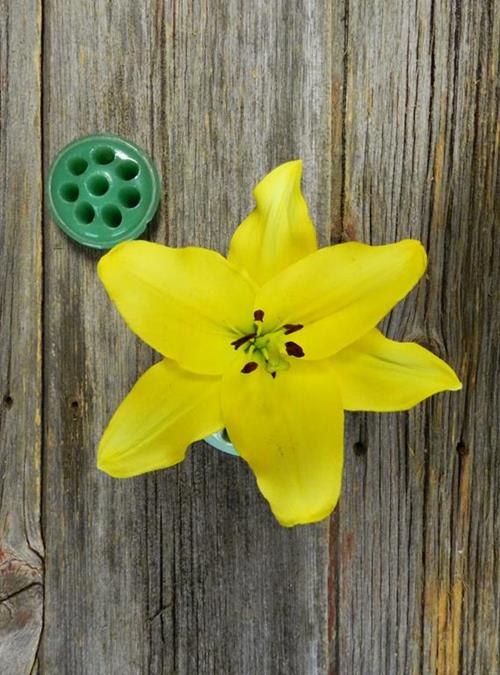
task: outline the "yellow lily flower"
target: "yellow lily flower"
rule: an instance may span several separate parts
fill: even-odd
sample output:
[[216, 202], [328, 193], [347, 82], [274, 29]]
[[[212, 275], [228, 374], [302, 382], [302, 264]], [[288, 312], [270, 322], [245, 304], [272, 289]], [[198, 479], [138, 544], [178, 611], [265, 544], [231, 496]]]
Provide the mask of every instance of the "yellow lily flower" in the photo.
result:
[[353, 241], [317, 250], [316, 236], [300, 186], [302, 163], [294, 160], [273, 170], [255, 187], [256, 208], [240, 225], [233, 237], [227, 260], [217, 252], [194, 247], [175, 249], [145, 241], [124, 242], [102, 257], [97, 269], [108, 294], [131, 329], [165, 358], [141, 377], [111, 419], [98, 449], [98, 467], [113, 477], [128, 477], [174, 465], [184, 459], [188, 445], [225, 427], [240, 456], [252, 467], [260, 490], [280, 523], [287, 526], [317, 521], [332, 513], [340, 494], [343, 457], [343, 410], [404, 411], [434, 393], [462, 388], [458, 378], [446, 363], [416, 343], [400, 343], [385, 338], [375, 327], [412, 288], [426, 269], [426, 254], [420, 242], [409, 240], [378, 247]]

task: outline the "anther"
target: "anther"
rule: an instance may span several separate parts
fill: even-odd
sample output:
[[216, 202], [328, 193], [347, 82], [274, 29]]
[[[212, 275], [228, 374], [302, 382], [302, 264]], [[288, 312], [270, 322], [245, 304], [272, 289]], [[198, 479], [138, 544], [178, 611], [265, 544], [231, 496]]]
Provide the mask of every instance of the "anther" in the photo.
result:
[[288, 355], [293, 356], [299, 358], [304, 356], [305, 355], [303, 350], [301, 346], [293, 342], [290, 341], [285, 343], [285, 347]]
[[256, 362], [249, 362], [241, 369], [241, 373], [247, 374], [252, 372], [257, 369], [258, 365]]
[[285, 335], [287, 335], [302, 329], [304, 325], [300, 324], [286, 324], [282, 327], [285, 329]]
[[260, 309], [254, 311], [254, 320], [257, 321], [262, 322], [264, 319], [264, 311]]
[[254, 333], [241, 337], [231, 342], [232, 347], [233, 345], [236, 351], [237, 349], [248, 341], [256, 337], [256, 333]]

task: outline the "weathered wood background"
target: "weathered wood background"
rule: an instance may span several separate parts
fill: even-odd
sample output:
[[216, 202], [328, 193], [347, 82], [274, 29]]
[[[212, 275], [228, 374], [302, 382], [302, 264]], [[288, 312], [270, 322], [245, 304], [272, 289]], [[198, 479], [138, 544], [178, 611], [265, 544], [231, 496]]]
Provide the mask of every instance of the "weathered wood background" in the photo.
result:
[[[489, 675], [499, 672], [500, 457], [497, 452], [498, 402], [495, 398], [498, 328], [495, 282], [498, 276], [498, 74], [500, 6], [496, 0], [163, 0], [149, 2], [98, 0], [1, 0], [0, 33], [0, 671], [2, 675], [283, 674], [393, 675], [422, 673]], [[206, 245], [225, 251], [233, 228], [252, 207], [251, 186], [278, 162], [302, 156], [305, 164], [304, 188], [323, 243], [353, 238], [379, 244], [410, 236], [422, 239], [431, 257], [427, 277], [385, 325], [390, 335], [428, 344], [456, 368], [465, 384], [462, 393], [440, 395], [408, 413], [348, 417], [343, 498], [330, 521], [286, 531], [275, 524], [243, 463], [199, 443], [180, 467], [120, 483], [95, 470], [94, 448], [110, 414], [155, 356], [128, 331], [113, 311], [95, 274], [98, 254], [71, 243], [42, 210], [44, 178], [57, 149], [79, 135], [106, 131], [119, 133], [146, 147], [159, 165], [164, 188], [160, 211], [147, 236], [172, 245]]]

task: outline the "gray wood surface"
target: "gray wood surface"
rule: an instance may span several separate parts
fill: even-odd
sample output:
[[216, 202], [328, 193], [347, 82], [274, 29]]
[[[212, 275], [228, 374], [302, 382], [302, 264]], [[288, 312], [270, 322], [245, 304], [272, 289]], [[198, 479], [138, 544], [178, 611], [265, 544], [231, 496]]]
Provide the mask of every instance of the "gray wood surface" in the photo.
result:
[[[497, 257], [498, 205], [498, 71], [500, 7], [494, 0], [305, 0], [109, 2], [3, 1], [0, 22], [0, 465], [0, 673], [83, 674], [318, 674], [359, 675], [496, 673], [499, 668], [500, 602], [500, 467], [495, 373], [498, 369]], [[94, 271], [99, 255], [70, 242], [41, 209], [41, 181], [59, 147], [80, 135], [108, 130], [143, 145], [158, 163], [164, 188], [160, 210], [147, 236], [170, 245], [202, 244], [225, 252], [234, 227], [252, 209], [251, 186], [277, 163], [300, 156], [305, 163], [304, 189], [323, 244], [356, 238], [378, 244], [410, 236], [423, 240], [431, 258], [426, 278], [385, 324], [391, 337], [420, 340], [454, 365], [465, 383], [462, 393], [441, 395], [407, 413], [348, 415], [343, 497], [333, 517], [320, 524], [287, 530], [274, 523], [244, 463], [198, 443], [180, 467], [125, 481], [112, 480], [95, 470], [95, 446], [110, 414], [138, 377], [157, 357], [128, 331], [111, 307]]]
[[0, 673], [29, 673], [35, 658], [42, 625], [43, 609], [42, 573], [44, 549], [42, 541], [40, 519], [41, 489], [41, 419], [42, 331], [41, 314], [42, 292], [42, 242], [41, 223], [42, 201], [41, 140], [41, 82], [40, 78], [41, 28], [39, 9], [36, 2], [25, 2], [24, 12], [19, 12], [13, 0], [2, 0], [0, 12], [0, 476]]
[[344, 227], [349, 235], [377, 243], [412, 236], [422, 239], [430, 255], [426, 279], [393, 314], [387, 325], [392, 337], [418, 340], [455, 365], [465, 385], [462, 393], [441, 395], [405, 414], [352, 416], [347, 447], [360, 440], [367, 451], [361, 455], [348, 454], [343, 499], [338, 513], [337, 608], [336, 673], [491, 673], [499, 671], [500, 612], [498, 550], [500, 542], [498, 424], [495, 375], [498, 379], [498, 257], [494, 257], [494, 228], [499, 226], [497, 120], [498, 49], [500, 34], [500, 5], [489, 2], [350, 2], [346, 26], [346, 102]]

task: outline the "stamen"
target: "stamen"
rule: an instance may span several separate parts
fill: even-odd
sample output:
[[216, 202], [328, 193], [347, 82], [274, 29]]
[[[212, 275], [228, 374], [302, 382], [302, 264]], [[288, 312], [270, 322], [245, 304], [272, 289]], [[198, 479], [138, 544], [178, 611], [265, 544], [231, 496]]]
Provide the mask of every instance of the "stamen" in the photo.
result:
[[286, 324], [282, 327], [285, 329], [285, 335], [287, 335], [302, 329], [304, 326], [301, 324]]
[[249, 362], [241, 369], [241, 373], [247, 374], [252, 372], [257, 369], [258, 365], [256, 362]]
[[254, 320], [262, 322], [264, 319], [264, 311], [260, 309], [254, 311]]
[[290, 341], [285, 343], [285, 347], [288, 355], [293, 356], [299, 358], [304, 356], [305, 355], [303, 350], [301, 346], [293, 342]]
[[233, 345], [236, 351], [240, 346], [241, 346], [250, 340], [256, 337], [256, 333], [254, 333], [241, 337], [231, 342], [232, 347]]

